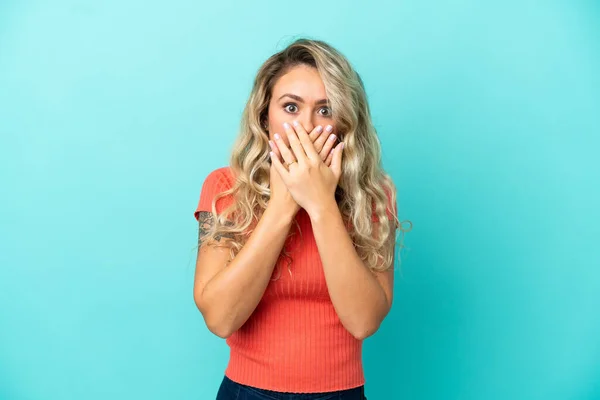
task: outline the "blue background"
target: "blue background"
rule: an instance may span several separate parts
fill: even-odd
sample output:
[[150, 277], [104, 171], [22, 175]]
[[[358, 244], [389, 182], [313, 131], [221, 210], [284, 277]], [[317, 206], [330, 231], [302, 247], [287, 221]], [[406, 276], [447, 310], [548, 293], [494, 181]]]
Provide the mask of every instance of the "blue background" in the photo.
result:
[[3, 0], [0, 4], [0, 230], [0, 399], [213, 399], [228, 359], [227, 345], [207, 330], [191, 296], [198, 228], [192, 215], [206, 174], [226, 164], [254, 75], [264, 60], [300, 35], [326, 40], [345, 54], [363, 77], [383, 147], [385, 167], [398, 186], [400, 218], [414, 222], [401, 253], [394, 307], [378, 333], [364, 342], [368, 399], [503, 399], [600, 399], [600, 196], [598, 150], [600, 146], [600, 4], [596, 1], [444, 1], [302, 2], [92, 1], [58, 0], [50, 2]]

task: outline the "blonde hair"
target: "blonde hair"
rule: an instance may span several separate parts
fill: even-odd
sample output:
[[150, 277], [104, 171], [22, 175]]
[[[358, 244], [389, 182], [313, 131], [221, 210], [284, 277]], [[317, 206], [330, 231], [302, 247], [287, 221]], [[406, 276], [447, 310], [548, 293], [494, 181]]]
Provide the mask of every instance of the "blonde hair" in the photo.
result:
[[[412, 229], [405, 230], [395, 214], [396, 190], [391, 178], [384, 171], [381, 164], [381, 146], [375, 129], [372, 123], [363, 82], [343, 55], [323, 41], [302, 38], [294, 41], [284, 49], [268, 58], [259, 69], [241, 119], [240, 132], [233, 146], [230, 161], [230, 168], [236, 180], [232, 188], [217, 195], [213, 201], [212, 210], [215, 223], [203, 240], [213, 242], [215, 237], [228, 235], [234, 239], [216, 245], [230, 248], [231, 260], [238, 253], [267, 207], [270, 197], [270, 165], [268, 135], [264, 128], [267, 118], [273, 88], [278, 79], [295, 66], [307, 65], [317, 69], [323, 81], [339, 138], [344, 144], [342, 172], [336, 193], [336, 199], [342, 216], [347, 225], [349, 234], [361, 259], [373, 271], [383, 271], [393, 267], [396, 229], [403, 233]], [[217, 216], [215, 204], [218, 199], [230, 195], [234, 196], [234, 203]], [[379, 224], [372, 221], [373, 212], [378, 216]], [[393, 217], [392, 221], [388, 217], [388, 211]], [[284, 255], [290, 258], [284, 248]]]

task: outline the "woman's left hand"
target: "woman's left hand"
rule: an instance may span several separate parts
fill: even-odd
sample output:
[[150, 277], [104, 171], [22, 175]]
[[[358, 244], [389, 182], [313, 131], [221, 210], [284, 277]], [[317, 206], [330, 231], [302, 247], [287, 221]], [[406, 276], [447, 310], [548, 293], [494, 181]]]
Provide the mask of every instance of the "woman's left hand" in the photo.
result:
[[[291, 147], [285, 144], [282, 137], [275, 137], [275, 142], [284, 161], [282, 161], [272, 152], [271, 157], [276, 169], [295, 201], [311, 215], [314, 212], [331, 201], [335, 201], [335, 191], [341, 175], [341, 167], [343, 142], [339, 143], [333, 150], [333, 157], [329, 168], [321, 159], [307, 133], [300, 123], [294, 120], [294, 127], [284, 123], [284, 129]], [[295, 161], [287, 168], [283, 165]]]

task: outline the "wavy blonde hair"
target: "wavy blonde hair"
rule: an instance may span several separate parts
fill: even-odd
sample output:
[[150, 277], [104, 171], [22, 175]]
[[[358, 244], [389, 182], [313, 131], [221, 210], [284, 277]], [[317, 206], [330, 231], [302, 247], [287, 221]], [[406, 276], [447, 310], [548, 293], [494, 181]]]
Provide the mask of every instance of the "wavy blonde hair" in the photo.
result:
[[[409, 232], [412, 226], [406, 231], [395, 213], [396, 190], [391, 178], [384, 171], [381, 164], [381, 146], [375, 129], [372, 123], [363, 82], [344, 56], [330, 45], [322, 41], [302, 38], [294, 41], [281, 51], [269, 57], [259, 69], [241, 119], [240, 132], [233, 146], [230, 161], [230, 168], [236, 180], [232, 187], [216, 196], [212, 204], [214, 224], [203, 240], [230, 248], [231, 260], [239, 252], [267, 207], [270, 197], [270, 165], [268, 135], [265, 128], [273, 88], [278, 79], [295, 66], [307, 65], [317, 69], [323, 82], [340, 140], [345, 143], [341, 176], [335, 195], [340, 211], [359, 256], [372, 271], [383, 271], [393, 267], [396, 231]], [[233, 196], [235, 201], [218, 216], [215, 205], [218, 199], [227, 196]], [[234, 239], [220, 243], [213, 239], [222, 236], [228, 236]], [[372, 213], [377, 215], [379, 223], [372, 222]], [[291, 260], [284, 247], [283, 254], [289, 259], [288, 270]], [[391, 221], [388, 217], [388, 211], [394, 216]], [[291, 229], [288, 239], [295, 233]], [[301, 230], [296, 222], [297, 231]]]

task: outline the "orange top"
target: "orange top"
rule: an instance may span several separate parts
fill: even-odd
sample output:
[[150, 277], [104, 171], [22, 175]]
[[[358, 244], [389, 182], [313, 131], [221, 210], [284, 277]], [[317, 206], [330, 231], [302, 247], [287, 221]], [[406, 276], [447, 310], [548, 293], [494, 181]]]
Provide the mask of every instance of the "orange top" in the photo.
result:
[[[270, 281], [261, 300], [252, 315], [240, 329], [232, 334], [226, 341], [230, 348], [230, 358], [225, 374], [233, 381], [258, 388], [284, 392], [308, 393], [344, 390], [360, 386], [365, 383], [362, 361], [362, 341], [355, 339], [343, 326], [334, 308], [329, 295], [321, 261], [311, 226], [310, 218], [304, 209], [300, 209], [295, 218], [302, 230], [303, 241], [298, 234], [291, 236], [286, 243], [286, 250], [293, 260], [290, 266], [292, 275], [288, 272], [286, 258], [280, 255], [273, 277], [279, 276], [277, 280]], [[232, 187], [235, 180], [228, 166], [211, 171], [203, 184], [199, 202], [194, 215], [198, 220], [198, 211], [210, 211], [213, 198], [216, 194]], [[233, 202], [229, 195], [216, 202], [217, 214]]]

